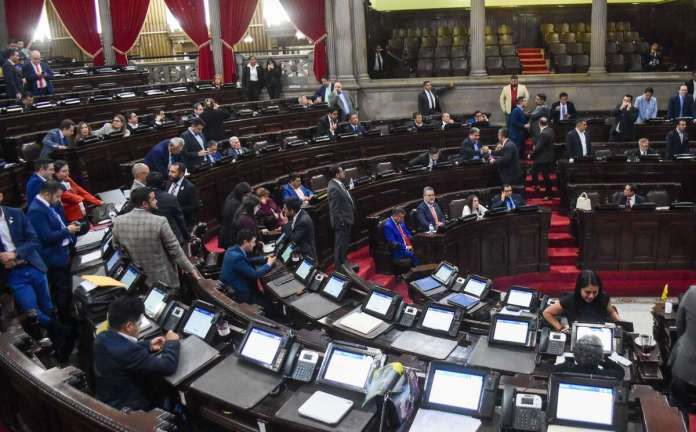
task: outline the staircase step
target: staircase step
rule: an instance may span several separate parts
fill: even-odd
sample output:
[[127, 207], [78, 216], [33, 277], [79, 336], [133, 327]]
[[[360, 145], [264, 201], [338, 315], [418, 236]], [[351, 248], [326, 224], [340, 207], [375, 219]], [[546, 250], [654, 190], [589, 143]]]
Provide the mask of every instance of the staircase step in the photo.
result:
[[536, 53], [541, 52], [544, 50], [541, 48], [518, 48], [518, 52], [519, 54], [528, 53]]
[[578, 248], [574, 247], [567, 248], [565, 247], [558, 248], [554, 247], [549, 247], [548, 252], [549, 260], [550, 264], [557, 265], [573, 265], [576, 263], [578, 255]]
[[574, 265], [550, 265], [549, 273], [570, 274], [575, 274], [579, 273], [580, 270]]
[[522, 74], [525, 75], [544, 75], [551, 74], [551, 72], [547, 70], [545, 71], [525, 71], [523, 70]]
[[549, 243], [549, 247], [559, 248], [568, 247], [577, 247], [576, 241], [574, 237], [570, 233], [564, 232], [558, 233], [549, 233], [548, 236]]

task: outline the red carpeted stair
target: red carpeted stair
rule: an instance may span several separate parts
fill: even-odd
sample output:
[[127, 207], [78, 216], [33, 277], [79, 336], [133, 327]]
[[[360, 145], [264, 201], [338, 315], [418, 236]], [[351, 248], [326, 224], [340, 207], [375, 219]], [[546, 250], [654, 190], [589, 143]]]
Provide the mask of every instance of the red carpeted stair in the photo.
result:
[[523, 74], [527, 75], [530, 74], [551, 74], [547, 66], [544, 54], [544, 50], [540, 48], [518, 48], [518, 56], [522, 65]]

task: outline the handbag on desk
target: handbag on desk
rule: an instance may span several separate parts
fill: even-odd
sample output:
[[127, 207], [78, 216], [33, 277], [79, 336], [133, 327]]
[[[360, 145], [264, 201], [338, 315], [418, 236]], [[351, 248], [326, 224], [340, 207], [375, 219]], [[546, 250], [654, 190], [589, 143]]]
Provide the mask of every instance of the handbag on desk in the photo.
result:
[[415, 415], [417, 402], [420, 398], [420, 389], [418, 385], [418, 380], [415, 371], [410, 369], [406, 369], [386, 398], [375, 398], [379, 409], [377, 412], [382, 414], [379, 431], [388, 430], [399, 432], [405, 432], [410, 425], [410, 422]]
[[593, 210], [592, 209], [592, 205], [591, 201], [586, 192], [582, 192], [578, 197], [576, 201], [576, 210], [589, 211]]

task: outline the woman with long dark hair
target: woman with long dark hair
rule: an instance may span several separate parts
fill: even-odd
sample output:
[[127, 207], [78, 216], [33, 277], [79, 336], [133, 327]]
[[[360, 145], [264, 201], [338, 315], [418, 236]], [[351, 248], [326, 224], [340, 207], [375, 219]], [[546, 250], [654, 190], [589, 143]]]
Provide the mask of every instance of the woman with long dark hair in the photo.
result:
[[270, 99], [276, 99], [280, 98], [282, 86], [281, 80], [282, 76], [282, 69], [277, 65], [273, 59], [268, 59], [264, 76], [265, 76], [265, 85], [267, 89]]

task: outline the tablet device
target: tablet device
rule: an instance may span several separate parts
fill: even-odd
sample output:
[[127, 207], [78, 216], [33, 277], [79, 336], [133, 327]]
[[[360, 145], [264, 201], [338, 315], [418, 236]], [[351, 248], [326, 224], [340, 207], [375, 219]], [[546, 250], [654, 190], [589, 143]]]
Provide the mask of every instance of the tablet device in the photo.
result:
[[536, 333], [536, 323], [533, 318], [501, 314], [495, 314], [492, 318], [488, 338], [489, 344], [518, 347], [531, 347], [534, 345]]
[[153, 321], [158, 321], [162, 313], [166, 306], [167, 302], [166, 302], [168, 294], [166, 290], [158, 286], [153, 286], [153, 287], [144, 300], [145, 315]]
[[342, 344], [331, 342], [328, 346], [317, 377], [317, 382], [331, 386], [350, 390], [362, 393], [365, 392], [369, 378], [374, 370], [382, 365], [383, 361], [382, 352], [378, 350], [346, 344]]
[[470, 368], [448, 363], [432, 362], [429, 367], [423, 394], [422, 407], [424, 408], [466, 415], [477, 415], [482, 404], [485, 387], [487, 372], [478, 369]]
[[120, 250], [115, 249], [111, 255], [104, 263], [104, 269], [106, 275], [113, 276], [118, 267], [118, 265], [122, 257], [122, 254]]
[[512, 286], [509, 290], [505, 298], [504, 305], [506, 306], [511, 305], [523, 309], [531, 311], [536, 311], [538, 304], [538, 292], [530, 288], [516, 286]]
[[393, 321], [397, 310], [402, 300], [401, 296], [396, 293], [376, 287], [374, 287], [365, 300], [362, 308], [364, 312], [385, 321]]
[[244, 360], [275, 372], [279, 372], [283, 366], [287, 352], [287, 348], [292, 341], [292, 333], [286, 332], [279, 329], [257, 323], [252, 321], [247, 328], [244, 338], [238, 349], [238, 356]]
[[610, 430], [614, 431], [625, 430], [626, 425], [619, 412], [619, 406], [626, 403], [626, 391], [617, 381], [598, 378], [590, 378], [556, 375], [552, 374], [549, 383], [549, 396], [547, 412], [548, 431], [561, 430], [560, 426], [598, 430]]
[[215, 327], [214, 325], [217, 320], [216, 308], [213, 305], [196, 300], [192, 305], [187, 318], [184, 324], [182, 332], [185, 335], [194, 335], [206, 341], [210, 341], [215, 331]]
[[307, 401], [298, 408], [298, 413], [302, 416], [330, 425], [337, 425], [353, 406], [353, 401], [320, 391], [316, 391]]
[[431, 276], [426, 277], [412, 282], [419, 290], [423, 292], [427, 292], [442, 287], [441, 283], [435, 279]]
[[313, 273], [314, 267], [314, 261], [309, 258], [305, 257], [295, 271], [295, 277], [305, 285]]
[[453, 265], [447, 262], [443, 261], [436, 269], [432, 276], [436, 280], [442, 285], [449, 286], [456, 276], [457, 274], [457, 268]]
[[294, 250], [294, 245], [290, 242], [282, 251], [280, 254], [280, 261], [285, 264], [286, 264], [291, 260], [292, 254]]
[[460, 309], [449, 306], [432, 303], [426, 307], [419, 320], [418, 325], [418, 329], [455, 337], [457, 334], [462, 318], [462, 313]]
[[470, 295], [475, 297], [479, 299], [483, 299], [487, 294], [490, 287], [490, 280], [481, 276], [470, 274], [467, 278], [462, 288], [462, 292]]
[[467, 310], [476, 305], [480, 303], [480, 300], [472, 296], [465, 294], [459, 293], [449, 297], [447, 300], [448, 303], [454, 306], [457, 306]]
[[139, 283], [143, 277], [139, 269], [135, 266], [131, 264], [127, 266], [121, 274], [118, 279], [125, 286], [126, 290], [130, 290], [136, 287]]
[[614, 328], [603, 324], [577, 323], [573, 323], [571, 339], [571, 349], [573, 351], [576, 341], [586, 335], [596, 335], [600, 340], [603, 347], [603, 354], [608, 355], [615, 351], [614, 340]]
[[349, 283], [348, 278], [338, 273], [334, 273], [325, 279], [324, 284], [321, 290], [321, 294], [335, 301], [340, 301], [346, 293], [348, 289]]

